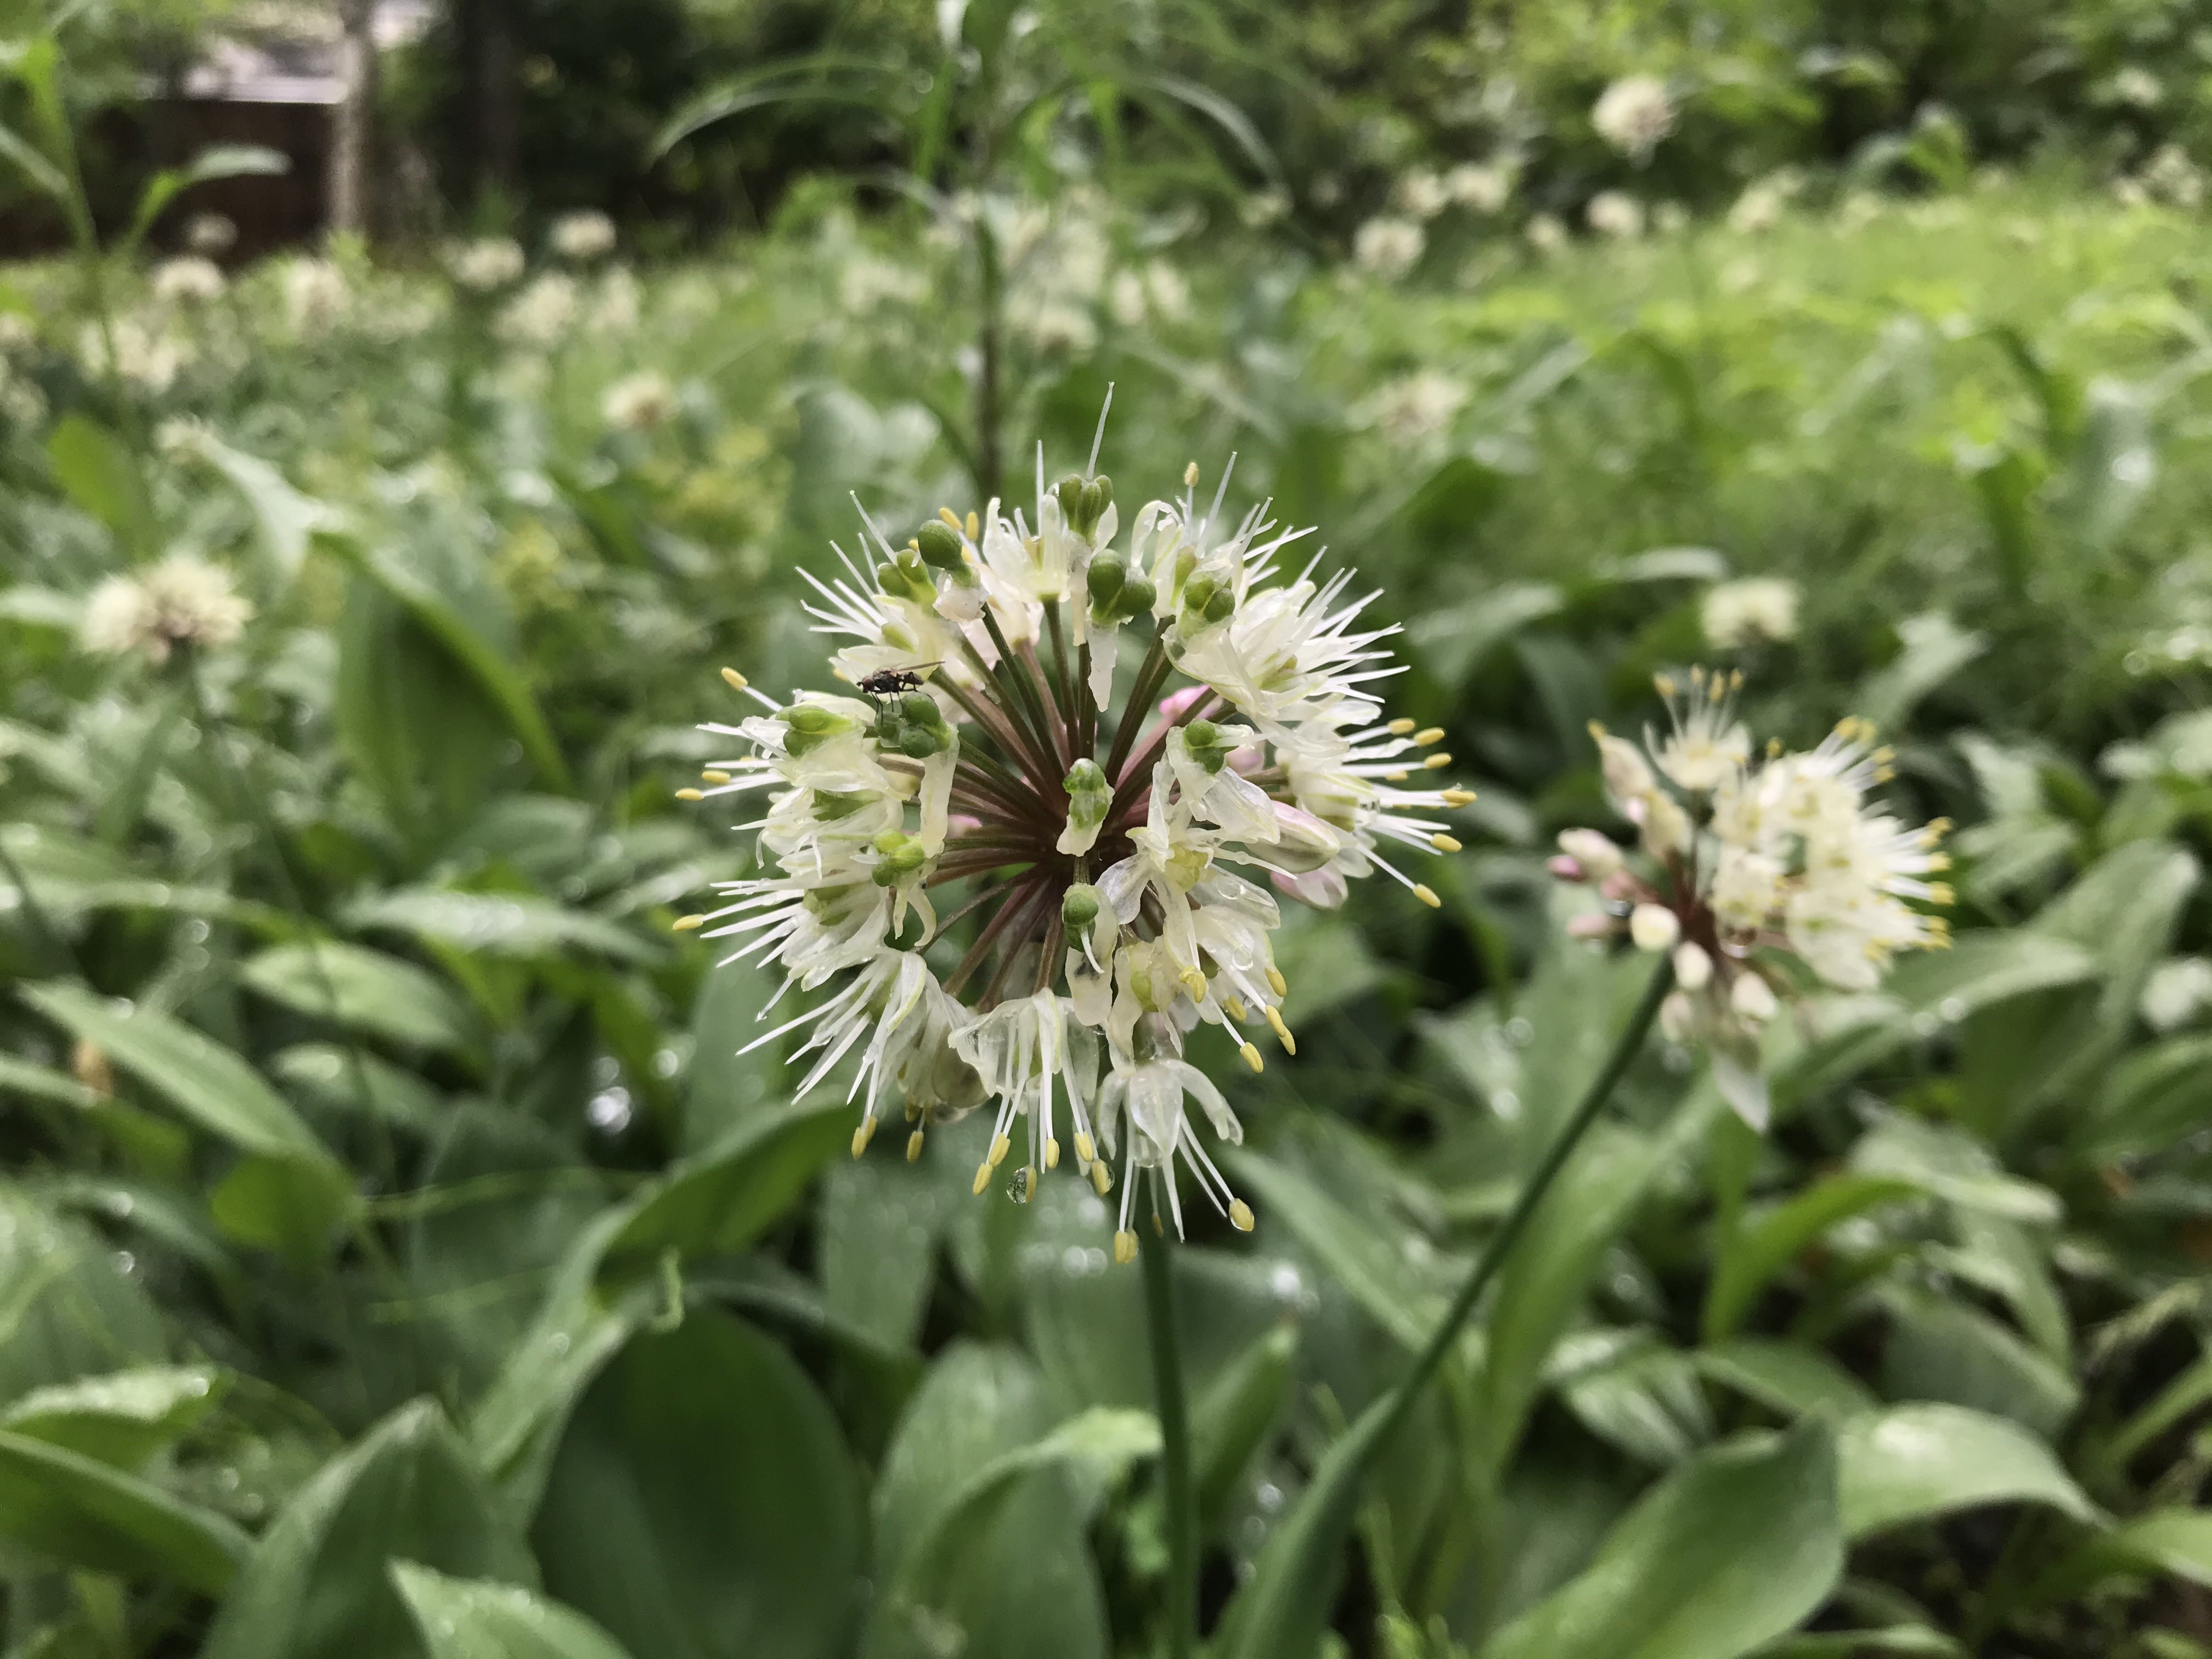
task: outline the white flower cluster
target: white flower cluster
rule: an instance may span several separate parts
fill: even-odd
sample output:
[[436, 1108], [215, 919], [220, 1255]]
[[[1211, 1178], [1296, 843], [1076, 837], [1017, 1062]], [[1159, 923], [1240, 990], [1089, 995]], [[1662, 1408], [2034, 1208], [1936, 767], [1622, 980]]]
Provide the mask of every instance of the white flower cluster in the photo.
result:
[[603, 258], [613, 251], [617, 240], [616, 227], [606, 214], [592, 209], [567, 213], [553, 221], [547, 240], [556, 256], [573, 263], [584, 264]]
[[551, 345], [573, 331], [580, 309], [580, 297], [575, 279], [558, 272], [549, 272], [538, 276], [523, 287], [501, 311], [495, 325], [496, 333], [511, 343], [543, 349]]
[[1800, 594], [1796, 584], [1779, 577], [1748, 577], [1715, 585], [1705, 594], [1700, 609], [1701, 625], [1708, 645], [1717, 650], [1735, 650], [1761, 643], [1790, 641], [1797, 635]]
[[522, 248], [509, 237], [489, 237], [477, 239], [447, 250], [446, 265], [454, 282], [462, 288], [479, 292], [490, 292], [515, 282], [523, 273], [526, 264]]
[[171, 556], [137, 575], [109, 577], [98, 586], [87, 600], [80, 626], [80, 643], [87, 650], [103, 654], [142, 654], [156, 665], [165, 664], [178, 647], [222, 647], [234, 642], [254, 612], [252, 604], [235, 592], [224, 569], [186, 556]]
[[1767, 1093], [1758, 1071], [1758, 1032], [1802, 977], [1787, 971], [1791, 958], [1814, 981], [1848, 993], [1875, 989], [1895, 952], [1948, 945], [1948, 923], [1912, 906], [1949, 904], [1950, 888], [1927, 878], [1948, 866], [1937, 848], [1946, 824], [1909, 829], [1869, 799], [1872, 787], [1888, 779], [1890, 756], [1866, 722], [1848, 719], [1811, 752], [1769, 751], [1757, 765], [1733, 704], [1741, 678], [1698, 670], [1685, 690], [1664, 676], [1656, 683], [1669, 708], [1672, 727], [1662, 741], [1648, 731], [1642, 748], [1594, 726], [1607, 791], [1616, 808], [1638, 829], [1644, 860], [1633, 866], [1613, 840], [1591, 829], [1564, 831], [1552, 869], [1561, 878], [1596, 883], [1605, 909], [1577, 920], [1577, 933], [1599, 938], [1625, 932], [1639, 950], [1672, 952], [1677, 986], [1662, 1008], [1662, 1027], [1675, 1042], [1701, 1041], [1713, 1057], [1717, 1082], [1745, 1119], [1763, 1127]]
[[628, 375], [607, 386], [602, 398], [602, 413], [608, 425], [620, 430], [645, 431], [664, 423], [677, 411], [677, 391], [665, 376], [653, 370], [644, 370]]
[[1663, 81], [1650, 74], [1634, 74], [1609, 83], [1591, 110], [1592, 126], [1607, 145], [1640, 165], [1646, 164], [1660, 143], [1673, 131], [1677, 117], [1676, 106]]
[[227, 281], [221, 269], [207, 258], [188, 254], [164, 261], [154, 270], [151, 285], [154, 298], [160, 303], [173, 307], [191, 307], [208, 304], [220, 299], [227, 289]]
[[1426, 246], [1425, 233], [1418, 221], [1387, 216], [1367, 220], [1355, 233], [1353, 248], [1354, 261], [1361, 270], [1391, 282], [1405, 276], [1418, 263]]
[[[1184, 1055], [1187, 1036], [1204, 1024], [1223, 1028], [1255, 1071], [1262, 1060], [1245, 1029], [1263, 1025], [1293, 1052], [1269, 936], [1279, 923], [1277, 893], [1327, 907], [1342, 902], [1348, 879], [1380, 871], [1436, 904], [1385, 848], [1458, 851], [1438, 814], [1473, 797], [1431, 782], [1450, 758], [1432, 750], [1443, 732], [1384, 719], [1375, 684], [1399, 670], [1345, 573], [1317, 580], [1318, 556], [1289, 580], [1277, 562], [1304, 532], [1277, 532], [1258, 508], [1231, 527], [1191, 495], [1142, 507], [1122, 547], [1111, 482], [1091, 471], [1047, 487], [1040, 453], [1034, 509], [940, 514], [899, 547], [864, 517], [866, 562], [817, 587], [821, 631], [849, 638], [830, 665], [853, 695], [800, 692], [781, 704], [724, 672], [762, 711], [736, 724], [706, 726], [744, 746], [686, 798], [766, 792], [757, 830], [765, 875], [723, 885], [721, 908], [682, 921], [781, 969], [785, 992], [836, 989], [760, 1040], [805, 1030], [804, 1095], [857, 1051], [848, 1097], [864, 1098], [856, 1156], [894, 1100], [902, 1102], [915, 1157], [927, 1128], [995, 1099], [994, 1132], [974, 1184], [982, 1192], [1026, 1120], [1027, 1157], [1009, 1190], [1025, 1201], [1071, 1133], [1076, 1164], [1103, 1195], [1122, 1168], [1116, 1257], [1129, 1260], [1138, 1173], [1152, 1172], [1152, 1206], [1182, 1225], [1176, 1161], [1237, 1227], [1252, 1224], [1186, 1116], [1194, 1098], [1224, 1140], [1242, 1135], [1225, 1097]], [[1116, 711], [1117, 646], [1124, 628], [1147, 637], [1149, 648]]]

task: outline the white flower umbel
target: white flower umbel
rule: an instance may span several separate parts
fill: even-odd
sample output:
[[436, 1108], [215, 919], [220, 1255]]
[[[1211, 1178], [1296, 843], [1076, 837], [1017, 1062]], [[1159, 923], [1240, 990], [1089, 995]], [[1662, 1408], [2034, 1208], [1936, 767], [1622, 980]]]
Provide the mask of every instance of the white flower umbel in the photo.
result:
[[522, 248], [510, 238], [496, 236], [480, 238], [447, 250], [446, 266], [455, 283], [465, 289], [484, 293], [501, 289], [520, 278], [526, 261]]
[[[1177, 1166], [1235, 1226], [1251, 1225], [1185, 1109], [1194, 1099], [1221, 1139], [1242, 1133], [1225, 1097], [1186, 1056], [1187, 1038], [1202, 1024], [1220, 1026], [1255, 1071], [1261, 1028], [1294, 1052], [1270, 939], [1280, 920], [1275, 890], [1310, 902], [1340, 902], [1348, 879], [1381, 871], [1433, 907], [1437, 896], [1401, 866], [1407, 854], [1457, 851], [1440, 815], [1473, 797], [1439, 784], [1441, 732], [1383, 718], [1377, 687], [1399, 669], [1349, 580], [1282, 563], [1306, 532], [1277, 530], [1261, 507], [1231, 523], [1191, 493], [1144, 506], [1117, 546], [1122, 516], [1093, 465], [1048, 486], [1040, 455], [1034, 504], [939, 515], [898, 545], [863, 514], [863, 542], [840, 580], [814, 582], [820, 631], [842, 638], [828, 666], [851, 691], [769, 698], [725, 670], [757, 712], [707, 729], [732, 744], [686, 799], [755, 798], [762, 875], [722, 884], [720, 908], [680, 921], [781, 970], [786, 992], [823, 994], [761, 1040], [804, 1030], [809, 1091], [857, 1052], [848, 1097], [864, 1100], [856, 1154], [894, 1099], [902, 1099], [913, 1157], [929, 1127], [995, 1101], [994, 1129], [974, 1183], [980, 1194], [1018, 1143], [1027, 1154], [1006, 1188], [1024, 1201], [1066, 1151], [1101, 1194], [1123, 1182], [1116, 1256], [1134, 1255], [1132, 1207], [1140, 1200], [1182, 1228]], [[1116, 687], [1117, 636], [1128, 629], [1147, 641], [1141, 666]]]
[[1716, 585], [1705, 594], [1700, 609], [1701, 624], [1707, 643], [1717, 650], [1735, 650], [1765, 642], [1784, 642], [1794, 639], [1798, 630], [1800, 593], [1796, 583], [1779, 577], [1750, 577]]
[[184, 556], [173, 556], [133, 576], [113, 576], [99, 584], [87, 600], [80, 625], [80, 642], [87, 650], [103, 654], [141, 654], [157, 665], [167, 663], [174, 650], [182, 647], [220, 648], [237, 640], [255, 608], [235, 592], [224, 569]]
[[1946, 824], [1909, 829], [1869, 797], [1890, 776], [1889, 757], [1866, 721], [1846, 720], [1814, 750], [1796, 754], [1773, 747], [1756, 763], [1733, 704], [1741, 678], [1698, 670], [1684, 689], [1663, 675], [1656, 683], [1670, 709], [1670, 731], [1662, 741], [1649, 731], [1642, 749], [1594, 726], [1606, 788], [1616, 808], [1638, 830], [1642, 857], [1633, 860], [1594, 830], [1563, 832], [1553, 872], [1567, 880], [1595, 883], [1605, 908], [1577, 921], [1577, 933], [1596, 939], [1625, 933], [1638, 950], [1672, 952], [1677, 986], [1660, 1011], [1663, 1027], [1675, 1042], [1701, 1042], [1712, 1057], [1717, 1083], [1746, 1121], [1764, 1127], [1768, 1094], [1758, 1068], [1759, 1031], [1786, 997], [1810, 981], [1844, 992], [1873, 991], [1897, 951], [1948, 945], [1948, 923], [1917, 907], [1948, 905], [1950, 888], [1929, 878], [1948, 866], [1937, 848]]
[[1599, 137], [1612, 149], [1643, 166], [1674, 126], [1677, 109], [1664, 82], [1650, 74], [1635, 74], [1608, 84], [1591, 110], [1591, 122]]
[[189, 307], [209, 304], [222, 297], [228, 284], [222, 270], [207, 258], [188, 254], [166, 260], [155, 269], [150, 284], [155, 299], [162, 304], [175, 307]]
[[604, 257], [613, 251], [617, 240], [616, 228], [608, 215], [592, 209], [566, 213], [552, 222], [547, 240], [557, 258], [581, 264]]

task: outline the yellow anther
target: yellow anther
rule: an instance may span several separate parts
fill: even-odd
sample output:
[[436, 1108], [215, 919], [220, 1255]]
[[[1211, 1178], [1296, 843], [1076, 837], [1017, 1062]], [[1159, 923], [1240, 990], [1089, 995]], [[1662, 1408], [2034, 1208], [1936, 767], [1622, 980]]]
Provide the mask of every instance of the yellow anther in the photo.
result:
[[1009, 1137], [1002, 1133], [995, 1136], [990, 1145], [987, 1164], [987, 1167], [994, 1167], [1004, 1161], [1010, 1150], [1011, 1143]]
[[965, 524], [965, 532], [969, 539], [972, 541], [979, 535], [981, 527], [979, 514], [972, 508], [966, 516]]
[[1731, 670], [1729, 678], [1729, 690], [1732, 692], [1740, 691], [1745, 682], [1745, 676], [1741, 669]]
[[[1655, 688], [1664, 699], [1674, 696], [1677, 688], [1675, 683], [1670, 676], [1661, 672], [1654, 676], [1653, 684]], [[1692, 671], [1694, 678], [1698, 671]]]
[[1455, 807], [1460, 807], [1471, 804], [1477, 798], [1475, 792], [1460, 787], [1453, 787], [1443, 790], [1443, 798], [1446, 805]]
[[702, 770], [702, 776], [704, 781], [713, 784], [724, 784], [731, 781], [731, 774], [719, 769], [709, 769]]
[[1249, 1205], [1243, 1200], [1233, 1200], [1228, 1211], [1230, 1222], [1237, 1230], [1245, 1232], [1253, 1231], [1255, 1225], [1255, 1217]]
[[1124, 1230], [1116, 1231], [1114, 1239], [1113, 1252], [1115, 1263], [1125, 1265], [1134, 1260], [1138, 1251], [1138, 1242], [1134, 1232]]
[[1271, 963], [1265, 969], [1267, 978], [1271, 988], [1279, 997], [1287, 994], [1287, 984], [1285, 977], [1277, 967]]
[[1194, 487], [1199, 479], [1199, 468], [1194, 459], [1188, 464], [1183, 475], [1183, 480], [1187, 487]]
[[1433, 770], [1448, 767], [1452, 764], [1453, 759], [1452, 756], [1445, 752], [1437, 752], [1428, 756], [1423, 760], [1424, 769]]
[[1599, 721], [1593, 720], [1588, 722], [1587, 729], [1590, 736], [1595, 739], [1601, 739], [1607, 735], [1607, 728]]
[[1231, 1020], [1241, 1023], [1248, 1018], [1247, 1012], [1240, 1000], [1232, 996], [1222, 999], [1222, 1006]]
[[1441, 740], [1445, 735], [1444, 729], [1439, 726], [1431, 726], [1418, 732], [1413, 735], [1413, 741], [1417, 745], [1427, 746]]
[[876, 1121], [871, 1117], [863, 1121], [862, 1124], [856, 1128], [852, 1138], [851, 1147], [852, 1155], [857, 1158], [865, 1152], [873, 1136]]
[[1436, 833], [1430, 837], [1431, 847], [1439, 853], [1454, 854], [1462, 851], [1462, 843], [1448, 834]]
[[1418, 899], [1432, 908], [1441, 908], [1441, 900], [1436, 893], [1425, 884], [1416, 884], [1411, 890]]
[[1164, 1224], [1160, 1216], [1155, 1212], [1152, 1218], [1152, 1228], [1156, 1237], [1164, 1237]]
[[1060, 1158], [1060, 1146], [1056, 1138], [1047, 1137], [1044, 1150], [1044, 1163], [1047, 1169], [1056, 1169]]
[[675, 799], [689, 802], [696, 802], [704, 799], [703, 793], [697, 788], [687, 787], [675, 791]]
[[1097, 1195], [1103, 1196], [1110, 1190], [1112, 1181], [1111, 1173], [1102, 1159], [1091, 1164], [1091, 1179]]
[[1413, 732], [1417, 723], [1411, 719], [1401, 717], [1390, 721], [1386, 729], [1393, 735], [1403, 736]]
[[722, 678], [733, 690], [744, 690], [749, 684], [745, 677], [733, 668], [724, 666], [720, 671]]
[[939, 519], [957, 533], [962, 529], [962, 521], [957, 514], [948, 506], [941, 506], [938, 511]]
[[1075, 1138], [1075, 1146], [1079, 1159], [1083, 1164], [1087, 1165], [1092, 1163], [1097, 1156], [1093, 1142], [1087, 1132], [1079, 1130]]
[[702, 915], [694, 914], [678, 917], [672, 925], [674, 931], [684, 932], [694, 931], [701, 927], [708, 918]]
[[1952, 860], [1947, 854], [1933, 854], [1929, 856], [1928, 865], [1930, 871], [1945, 871], [1952, 867]]
[[922, 1152], [924, 1140], [924, 1130], [918, 1128], [911, 1133], [908, 1139], [905, 1156], [908, 1162], [911, 1163], [918, 1160]]
[[1409, 773], [1403, 769], [1396, 769], [1383, 774], [1385, 781], [1395, 783], [1402, 783], [1409, 778]]
[[980, 1195], [984, 1192], [989, 1182], [993, 1173], [993, 1166], [990, 1160], [987, 1159], [980, 1163], [972, 1182], [971, 1190], [974, 1194]]
[[1185, 967], [1180, 976], [1182, 983], [1194, 1001], [1203, 1002], [1208, 994], [1207, 982], [1202, 972], [1195, 967]]
[[1240, 1046], [1240, 1053], [1252, 1071], [1256, 1074], [1264, 1071], [1264, 1062], [1259, 1050], [1251, 1042], [1246, 1041]]
[[1023, 1200], [1026, 1201], [1034, 1198], [1036, 1186], [1036, 1172], [1033, 1166], [1024, 1166], [1018, 1175], [1023, 1186]]
[[1295, 1039], [1276, 1008], [1270, 1006], [1264, 1010], [1267, 1022], [1288, 1053], [1294, 1056], [1297, 1051]]
[[1954, 902], [1954, 894], [1952, 886], [1947, 883], [1929, 883], [1928, 896], [1929, 902], [1934, 904], [1948, 907]]

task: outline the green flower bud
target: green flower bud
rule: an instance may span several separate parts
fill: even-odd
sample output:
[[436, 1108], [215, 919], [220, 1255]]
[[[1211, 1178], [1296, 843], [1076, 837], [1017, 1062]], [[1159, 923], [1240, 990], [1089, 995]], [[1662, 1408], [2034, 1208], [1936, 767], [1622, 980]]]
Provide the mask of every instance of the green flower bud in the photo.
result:
[[906, 723], [932, 731], [945, 725], [941, 712], [934, 699], [926, 692], [917, 690], [907, 693], [902, 697], [899, 707], [902, 717]]
[[850, 723], [846, 717], [817, 704], [799, 703], [784, 710], [781, 715], [787, 725], [794, 732], [811, 736], [824, 736], [850, 729]]
[[895, 596], [902, 596], [906, 587], [905, 579], [894, 562], [886, 562], [878, 564], [875, 570], [880, 592]]
[[1231, 591], [1224, 587], [1215, 591], [1203, 606], [1202, 613], [1206, 623], [1212, 624], [1224, 622], [1235, 612], [1235, 596]]
[[926, 850], [919, 841], [907, 840], [899, 848], [885, 855], [884, 863], [902, 874], [908, 874], [921, 868], [927, 858]]
[[907, 843], [908, 837], [898, 829], [886, 829], [872, 838], [872, 845], [878, 853], [888, 856]]
[[1184, 584], [1181, 594], [1181, 603], [1185, 608], [1201, 613], [1218, 592], [1218, 583], [1210, 575], [1192, 575]]
[[939, 752], [945, 746], [944, 739], [937, 733], [927, 729], [909, 726], [904, 730], [897, 746], [901, 752], [910, 759], [925, 760]]
[[1096, 921], [1101, 910], [1101, 896], [1097, 887], [1083, 884], [1073, 884], [1066, 889], [1063, 897], [1061, 914], [1064, 924], [1071, 932], [1088, 929]]
[[1212, 749], [1217, 746], [1218, 740], [1218, 727], [1212, 720], [1201, 718], [1192, 720], [1184, 728], [1186, 744], [1193, 751]]
[[1109, 553], [1101, 553], [1091, 560], [1086, 573], [1086, 586], [1093, 605], [1103, 611], [1109, 610], [1125, 586], [1127, 578], [1126, 566], [1121, 556]]
[[1154, 609], [1158, 593], [1152, 581], [1144, 576], [1133, 576], [1124, 584], [1118, 597], [1115, 609], [1122, 619], [1130, 619], [1150, 613]]
[[872, 872], [872, 879], [877, 886], [887, 888], [896, 885], [901, 874], [887, 861], [878, 864]]
[[1079, 505], [1080, 520], [1085, 535], [1097, 525], [1113, 500], [1113, 489], [1109, 478], [1103, 474], [1091, 479], [1082, 489]]
[[922, 526], [916, 537], [920, 556], [923, 562], [933, 568], [950, 572], [963, 568], [964, 562], [961, 538], [940, 520], [932, 520]]
[[840, 793], [817, 789], [813, 791], [811, 805], [816, 816], [825, 822], [837, 822], [850, 815], [868, 801], [868, 796], [860, 793]]
[[1072, 526], [1079, 526], [1080, 508], [1084, 483], [1079, 477], [1071, 475], [1059, 481], [1054, 487], [1054, 494], [1061, 508], [1064, 520]]

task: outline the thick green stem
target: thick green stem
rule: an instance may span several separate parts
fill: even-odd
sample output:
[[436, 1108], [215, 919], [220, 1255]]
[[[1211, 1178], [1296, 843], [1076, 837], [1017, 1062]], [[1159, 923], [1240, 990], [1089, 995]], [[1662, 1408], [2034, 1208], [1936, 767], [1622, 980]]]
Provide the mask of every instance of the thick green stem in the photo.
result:
[[1139, 1228], [1157, 1413], [1162, 1434], [1162, 1494], [1170, 1560], [1166, 1606], [1168, 1659], [1188, 1659], [1196, 1644], [1198, 1561], [1197, 1514], [1193, 1479], [1189, 1423], [1175, 1323], [1169, 1240], [1140, 1223]]

